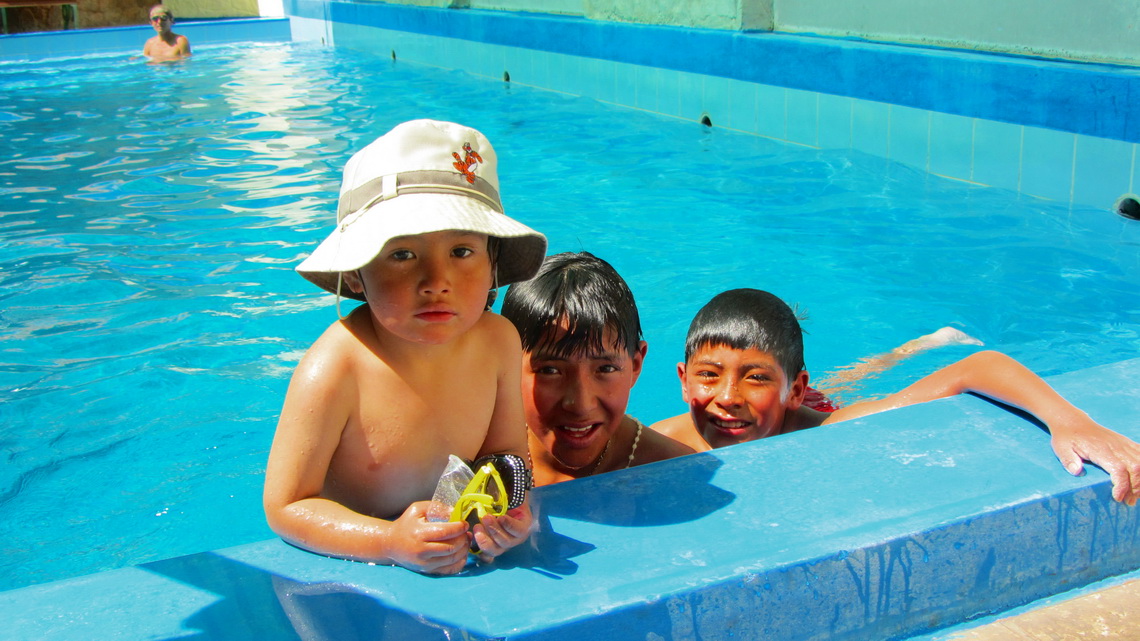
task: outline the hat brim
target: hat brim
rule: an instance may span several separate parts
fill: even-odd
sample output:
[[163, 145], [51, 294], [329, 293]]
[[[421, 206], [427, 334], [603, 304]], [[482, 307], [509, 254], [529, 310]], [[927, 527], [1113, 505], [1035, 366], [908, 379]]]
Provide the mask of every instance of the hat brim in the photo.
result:
[[[366, 211], [346, 217], [296, 269], [300, 275], [329, 292], [336, 293], [339, 273], [357, 270], [369, 264], [391, 238], [450, 230], [475, 232], [495, 237], [501, 240], [496, 263], [497, 284], [501, 286], [530, 279], [537, 271], [545, 256], [547, 244], [543, 235], [495, 210], [478, 200], [460, 195], [431, 193], [427, 194], [404, 194], [390, 200], [382, 201]], [[342, 285], [340, 295], [361, 300], [365, 298]]]

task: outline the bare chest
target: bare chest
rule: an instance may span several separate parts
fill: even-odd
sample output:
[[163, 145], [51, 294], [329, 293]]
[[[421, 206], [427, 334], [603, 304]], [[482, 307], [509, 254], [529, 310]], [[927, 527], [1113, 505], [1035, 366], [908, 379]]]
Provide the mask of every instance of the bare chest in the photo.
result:
[[325, 485], [325, 493], [359, 511], [382, 517], [390, 517], [400, 513], [412, 502], [430, 499], [450, 453], [468, 459], [476, 458], [485, 440], [495, 405], [496, 379], [495, 372], [475, 366], [443, 375], [415, 377], [379, 374], [360, 389], [359, 410], [346, 425], [331, 463]]

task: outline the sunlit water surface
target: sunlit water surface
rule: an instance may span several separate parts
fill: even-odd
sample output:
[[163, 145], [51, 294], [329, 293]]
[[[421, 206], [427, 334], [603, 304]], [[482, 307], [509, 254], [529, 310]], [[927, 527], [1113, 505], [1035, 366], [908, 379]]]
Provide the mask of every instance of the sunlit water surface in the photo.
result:
[[[0, 589], [268, 538], [259, 500], [264, 462], [290, 372], [307, 346], [335, 316], [331, 300], [291, 271], [330, 229], [341, 168], [351, 153], [403, 120], [425, 117], [461, 121], [484, 131], [499, 149], [503, 197], [509, 213], [549, 235], [551, 251], [589, 250], [609, 260], [626, 276], [640, 304], [651, 352], [630, 409], [647, 423], [683, 411], [674, 374], [688, 320], [717, 291], [742, 285], [770, 289], [808, 313], [807, 360], [813, 373], [830, 370], [949, 324], [1049, 375], [1132, 357], [1137, 352], [1140, 226], [1105, 211], [1084, 210], [942, 179], [863, 154], [809, 149], [458, 73], [342, 51], [287, 44], [257, 47], [204, 47], [185, 63], [152, 67], [114, 55], [0, 65], [0, 453]], [[883, 394], [976, 348], [950, 347], [916, 357], [864, 386], [862, 394]]]

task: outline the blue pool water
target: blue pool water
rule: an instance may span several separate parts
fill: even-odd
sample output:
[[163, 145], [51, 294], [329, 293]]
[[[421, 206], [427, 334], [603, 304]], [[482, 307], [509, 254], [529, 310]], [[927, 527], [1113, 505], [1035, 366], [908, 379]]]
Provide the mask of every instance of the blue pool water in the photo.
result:
[[[260, 507], [261, 472], [290, 371], [306, 347], [335, 316], [330, 299], [291, 272], [330, 227], [341, 167], [351, 153], [401, 121], [422, 117], [461, 121], [483, 130], [499, 149], [504, 202], [512, 215], [548, 234], [552, 251], [589, 250], [609, 260], [626, 276], [641, 305], [650, 354], [630, 411], [648, 422], [681, 412], [673, 371], [688, 321], [701, 304], [721, 289], [745, 285], [771, 289], [808, 313], [807, 360], [812, 372], [825, 372], [945, 325], [956, 325], [1046, 376], [1136, 356], [1140, 319], [1134, 295], [1140, 282], [1140, 226], [1103, 210], [1079, 209], [935, 177], [875, 157], [800, 147], [442, 70], [313, 46], [203, 47], [186, 63], [153, 67], [112, 55], [0, 66], [0, 391], [0, 550], [0, 589], [268, 538]], [[882, 394], [971, 350], [955, 346], [919, 356], [865, 385], [864, 394]]]

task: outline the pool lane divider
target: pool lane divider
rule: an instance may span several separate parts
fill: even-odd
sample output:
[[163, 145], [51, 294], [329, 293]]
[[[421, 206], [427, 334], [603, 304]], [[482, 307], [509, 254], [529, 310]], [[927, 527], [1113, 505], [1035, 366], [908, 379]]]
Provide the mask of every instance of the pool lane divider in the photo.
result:
[[[405, 569], [322, 558], [276, 539], [0, 593], [0, 615], [14, 639], [154, 639], [196, 634], [212, 639], [442, 639], [446, 638], [576, 640], [672, 639], [863, 640], [902, 639], [1017, 606], [1140, 568], [1140, 510], [1113, 502], [1108, 475], [1092, 466], [1084, 477], [1072, 477], [1056, 462], [1045, 431], [1022, 415], [978, 397], [960, 396], [816, 429], [539, 489], [533, 495], [543, 528], [528, 545], [500, 558], [493, 568], [473, 568], [459, 577], [427, 577]], [[1140, 441], [1140, 392], [1126, 383], [1140, 377], [1140, 358], [1049, 378], [1049, 383], [1100, 422]]]

